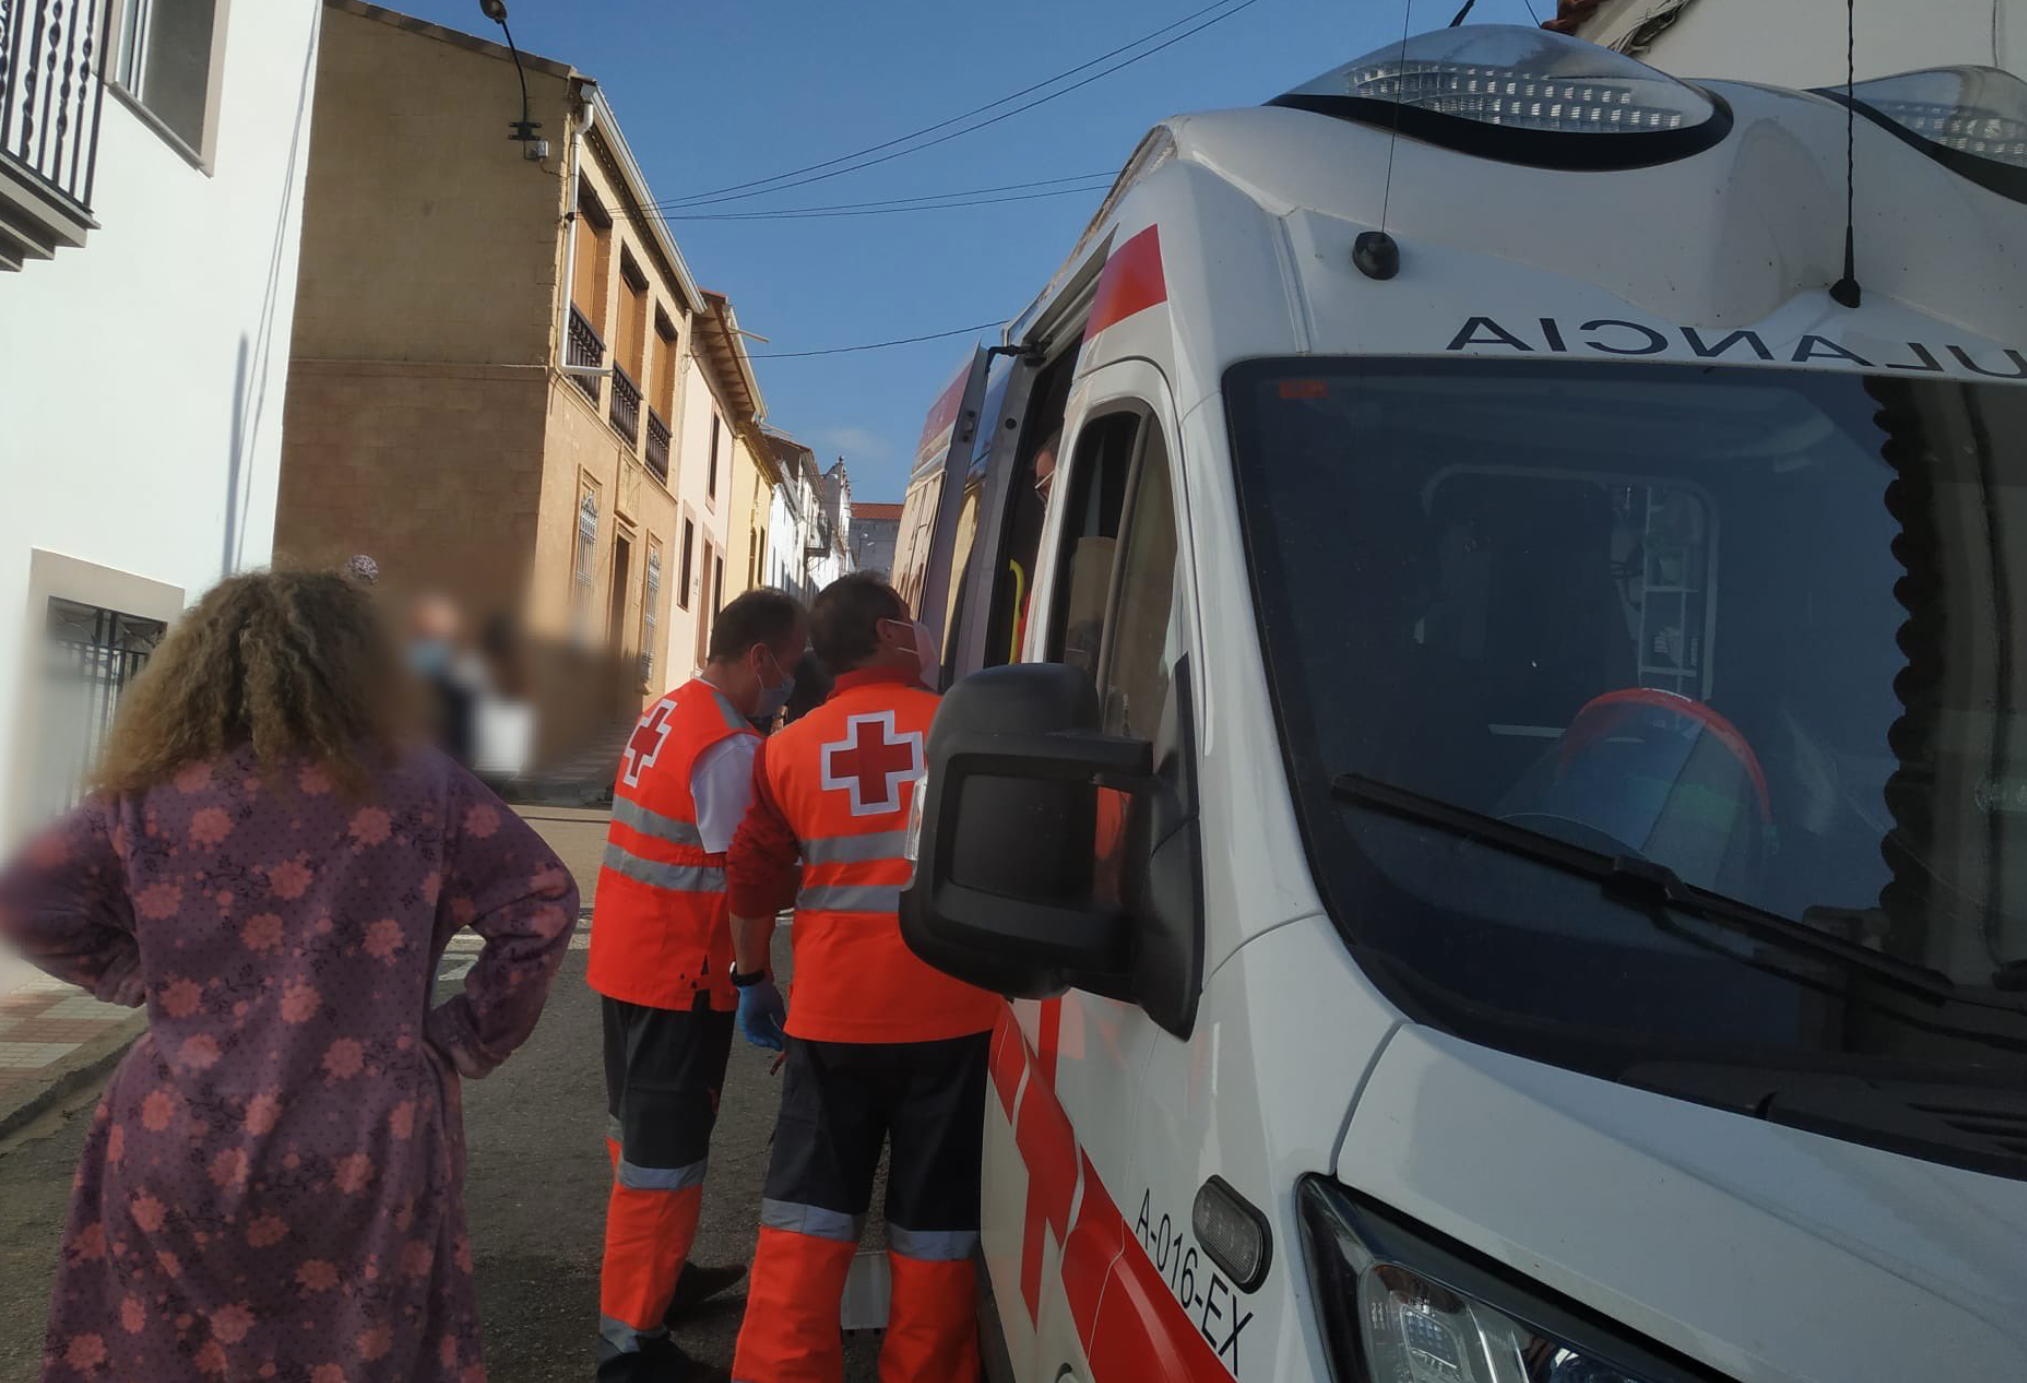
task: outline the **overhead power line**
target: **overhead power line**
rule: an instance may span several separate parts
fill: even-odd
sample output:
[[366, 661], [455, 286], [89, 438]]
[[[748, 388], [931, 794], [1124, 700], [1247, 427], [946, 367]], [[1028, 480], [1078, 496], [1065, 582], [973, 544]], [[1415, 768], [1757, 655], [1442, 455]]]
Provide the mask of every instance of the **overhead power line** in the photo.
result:
[[1066, 79], [1172, 31], [1228, 4], [1231, 0], [1215, 0], [1211, 4], [1105, 53], [995, 100], [908, 133], [856, 151], [766, 177], [698, 192], [678, 200], [686, 202], [700, 202], [706, 199], [731, 199], [726, 195], [743, 192], [750, 196], [760, 196], [762, 192], [747, 189], [781, 190], [767, 185], [832, 167], [895, 147], [1005, 105]]
[[693, 222], [729, 221], [752, 222], [786, 221], [907, 214], [1022, 202], [1073, 195], [1090, 196], [1104, 191], [1111, 185], [1107, 182], [1090, 185], [1014, 195], [928, 203], [924, 205], [893, 205], [860, 209], [805, 208], [781, 211], [669, 215], [665, 219], [670, 221]]
[[[1034, 180], [988, 187], [953, 190], [948, 192], [907, 197], [881, 198], [863, 202], [833, 204], [803, 208], [772, 208], [766, 210], [723, 214], [760, 216], [808, 211], [824, 211], [894, 206], [911, 203], [940, 201], [949, 198], [980, 196], [1101, 179], [1112, 180], [1118, 175], [1114, 169], [1081, 174]], [[651, 212], [670, 213], [683, 210], [679, 203], [658, 202], [646, 204], [645, 209]]]
[[[1151, 48], [1103, 68], [1077, 82], [987, 118], [940, 135], [935, 138], [871, 158], [785, 182], [764, 190], [771, 193], [824, 181], [869, 168], [922, 151], [987, 128], [1072, 93], [1121, 70], [1142, 61], [1252, 7], [1260, 0], [1238, 0], [1238, 3]], [[759, 196], [760, 192], [742, 192], [724, 196], [681, 199], [674, 205], [685, 210]]]
[[749, 355], [751, 360], [771, 360], [816, 357], [871, 351], [977, 333], [1002, 327], [1005, 319], [995, 319], [988, 322], [941, 332], [858, 345], [792, 352], [773, 352]]

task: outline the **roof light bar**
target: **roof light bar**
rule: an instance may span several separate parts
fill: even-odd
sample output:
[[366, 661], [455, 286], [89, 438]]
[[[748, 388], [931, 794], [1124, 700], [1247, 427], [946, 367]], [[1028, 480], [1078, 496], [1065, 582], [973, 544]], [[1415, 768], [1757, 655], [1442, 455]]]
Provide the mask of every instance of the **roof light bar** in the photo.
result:
[[1718, 143], [1730, 129], [1729, 112], [1717, 98], [1621, 54], [1561, 35], [1519, 26], [1489, 25], [1437, 31], [1386, 47], [1323, 75], [1269, 104], [1311, 110], [1390, 129], [1397, 121], [1401, 134], [1487, 157], [1541, 166], [1598, 169], [1639, 167], [1670, 161]]
[[[2027, 201], [2027, 81], [1999, 69], [1967, 66], [1923, 70], [1877, 79], [1854, 86], [1848, 99], [1858, 112], [1906, 142], [1976, 182], [2016, 200]], [[1847, 98], [1842, 88], [1823, 88], [1819, 94], [1841, 102]]]

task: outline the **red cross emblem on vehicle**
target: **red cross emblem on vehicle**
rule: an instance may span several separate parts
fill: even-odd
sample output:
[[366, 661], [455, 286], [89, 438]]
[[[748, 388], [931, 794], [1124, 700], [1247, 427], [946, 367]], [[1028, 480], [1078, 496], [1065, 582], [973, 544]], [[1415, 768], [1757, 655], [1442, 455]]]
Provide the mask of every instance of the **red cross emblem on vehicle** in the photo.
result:
[[642, 720], [628, 742], [624, 756], [623, 773], [624, 781], [630, 786], [638, 786], [641, 771], [654, 763], [670, 732], [670, 720], [674, 704], [665, 698], [655, 706]]
[[875, 815], [897, 811], [901, 805], [900, 784], [923, 773], [923, 740], [920, 731], [897, 735], [893, 711], [849, 717], [844, 740], [821, 745], [821, 778], [823, 790], [844, 789], [849, 792], [853, 816]]

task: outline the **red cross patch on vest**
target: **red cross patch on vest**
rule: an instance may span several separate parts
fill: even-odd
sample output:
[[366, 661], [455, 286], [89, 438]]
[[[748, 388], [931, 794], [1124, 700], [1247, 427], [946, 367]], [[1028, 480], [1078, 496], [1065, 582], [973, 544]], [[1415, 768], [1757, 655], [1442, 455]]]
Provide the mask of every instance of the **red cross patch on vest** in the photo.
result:
[[621, 774], [628, 786], [639, 786], [642, 770], [653, 765], [670, 733], [672, 712], [675, 704], [673, 698], [665, 697], [637, 727], [626, 746]]
[[897, 734], [894, 711], [849, 716], [843, 739], [821, 745], [821, 783], [824, 790], [848, 790], [852, 816], [878, 815], [898, 810], [901, 803], [900, 785], [923, 773], [923, 738], [920, 732]]

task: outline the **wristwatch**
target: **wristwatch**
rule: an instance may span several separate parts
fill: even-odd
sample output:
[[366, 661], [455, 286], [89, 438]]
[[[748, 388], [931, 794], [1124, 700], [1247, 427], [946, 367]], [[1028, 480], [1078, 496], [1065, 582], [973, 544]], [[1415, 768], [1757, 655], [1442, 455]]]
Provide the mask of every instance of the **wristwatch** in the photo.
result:
[[735, 962], [730, 971], [730, 981], [735, 988], [748, 988], [765, 981], [768, 977], [766, 971], [750, 974], [741, 974]]

